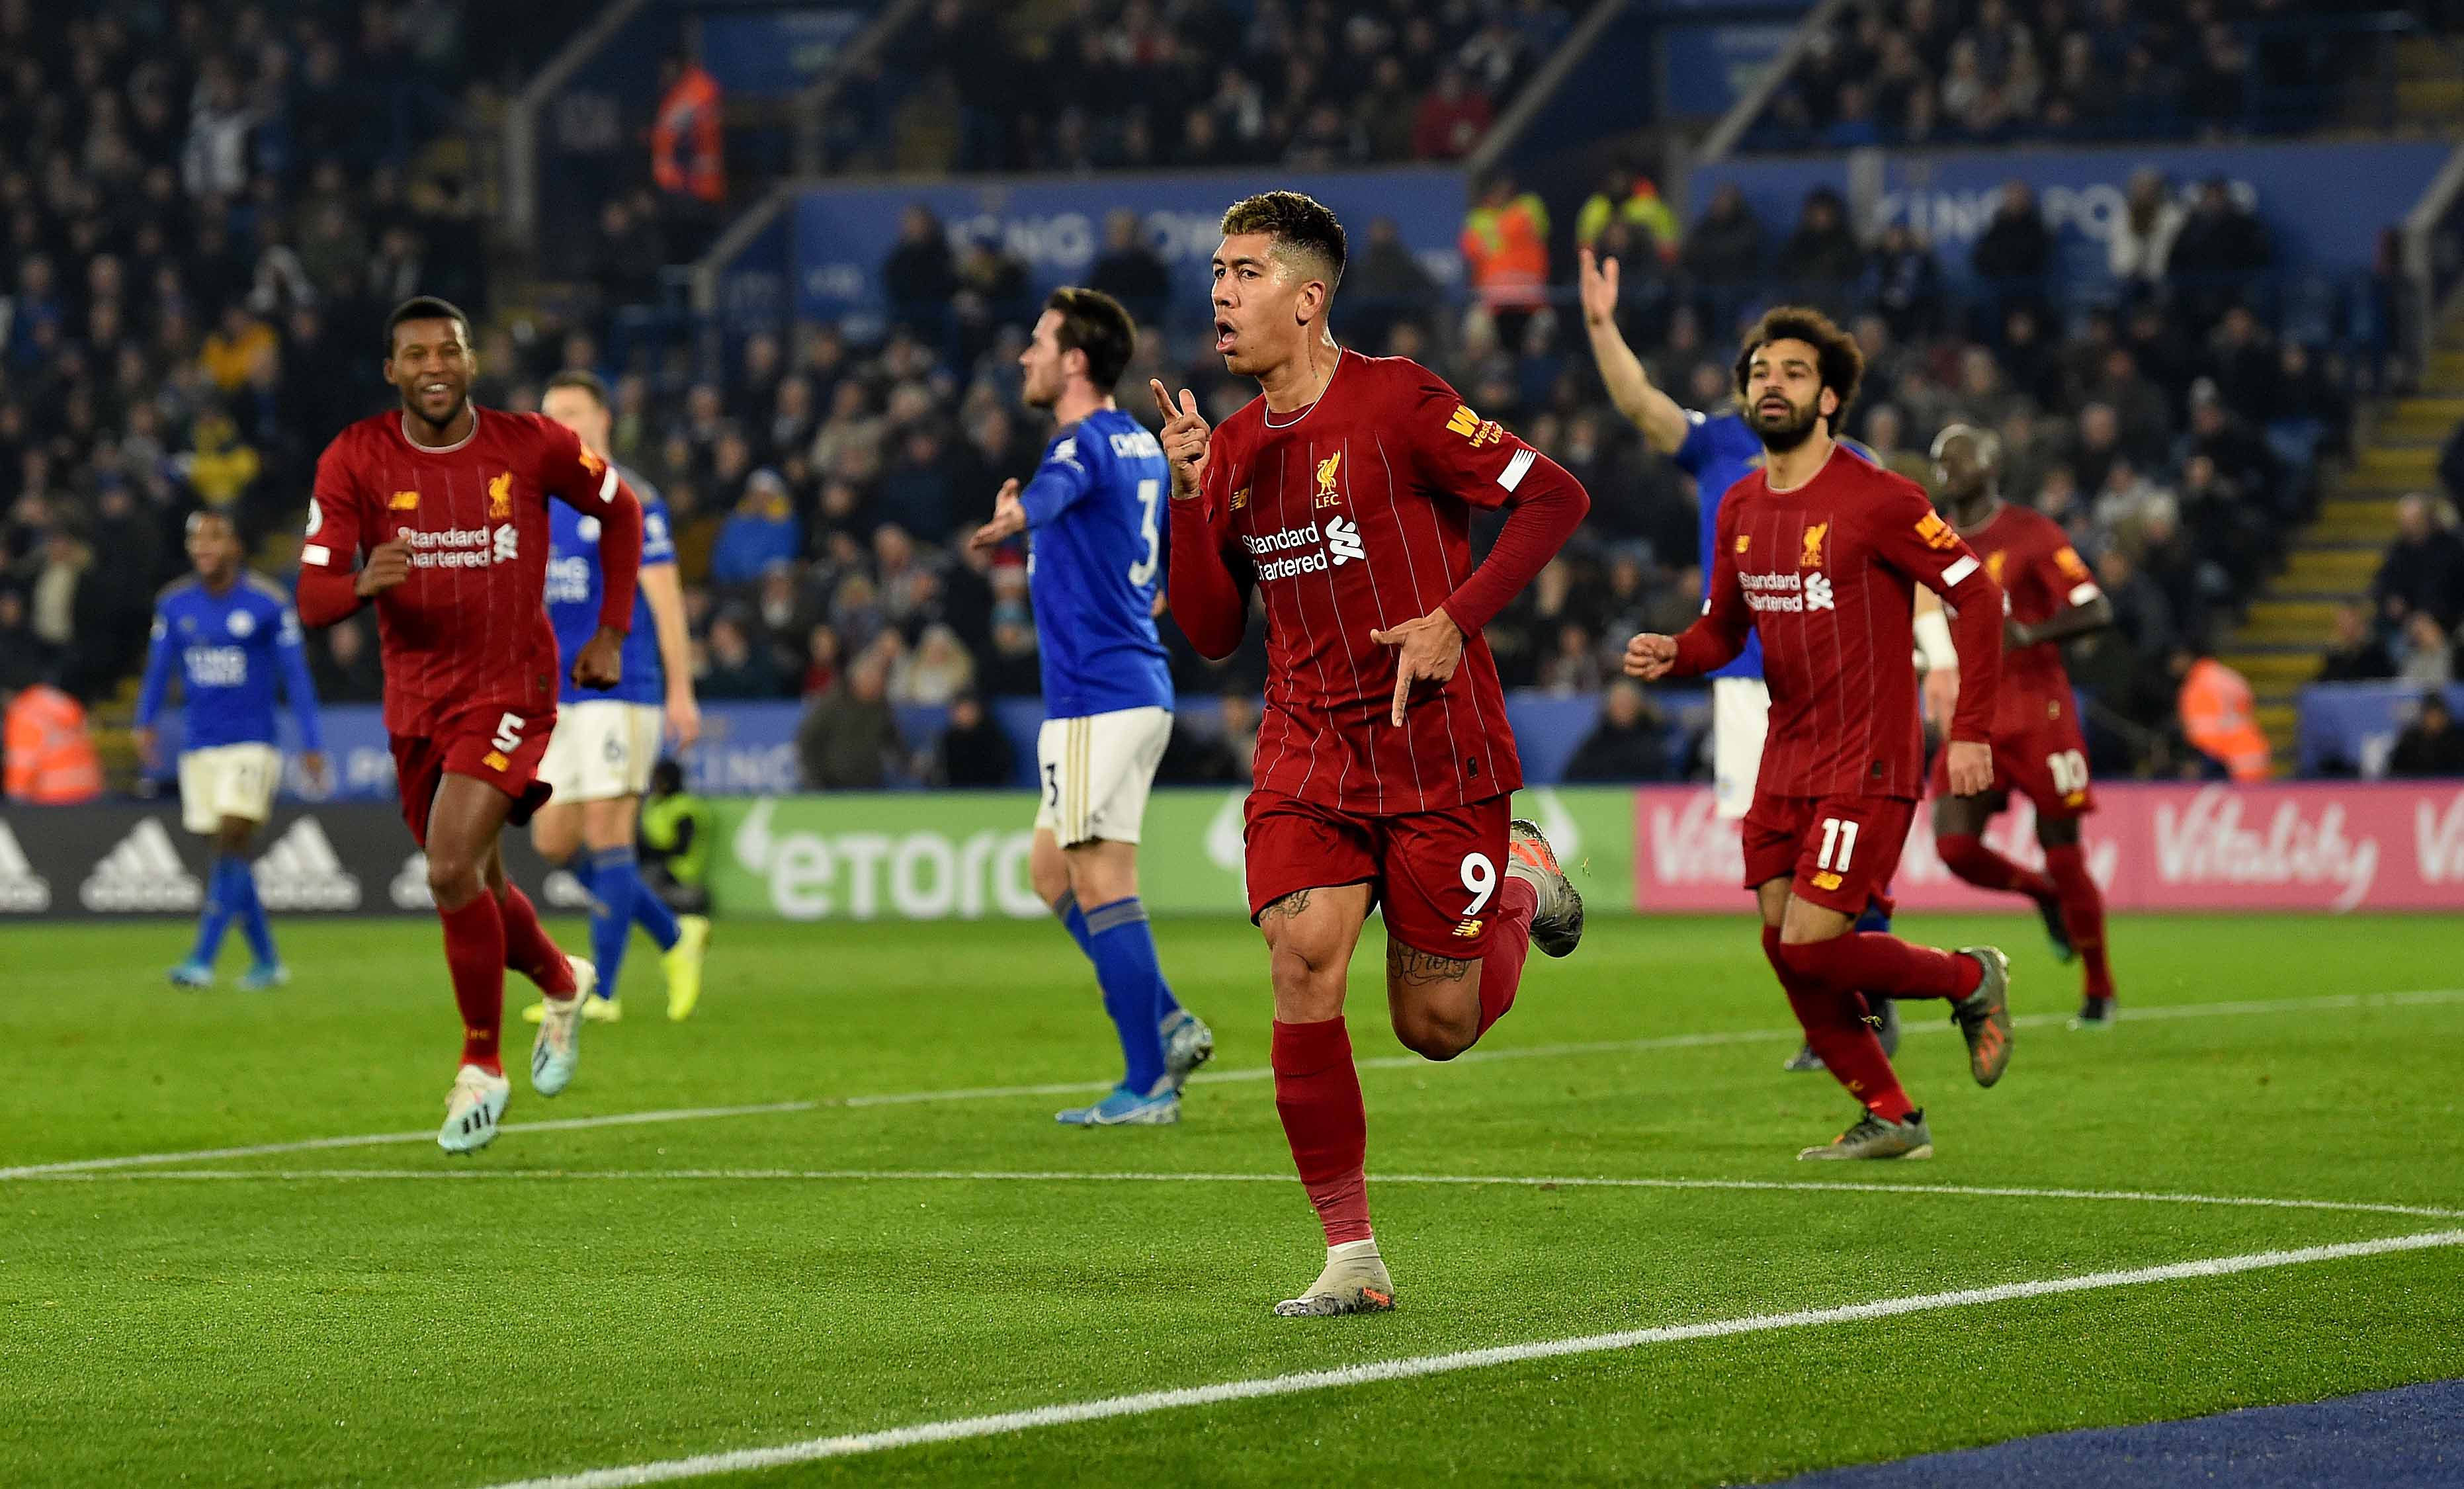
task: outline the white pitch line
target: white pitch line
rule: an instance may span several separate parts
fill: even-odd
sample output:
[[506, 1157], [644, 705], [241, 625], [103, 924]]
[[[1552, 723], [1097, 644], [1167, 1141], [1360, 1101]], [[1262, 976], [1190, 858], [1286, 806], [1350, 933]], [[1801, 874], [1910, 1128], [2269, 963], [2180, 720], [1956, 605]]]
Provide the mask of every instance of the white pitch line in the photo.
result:
[[1859, 1303], [1562, 1338], [1080, 1401], [889, 1429], [517, 1480], [491, 1489], [614, 1489], [873, 1454], [926, 1444], [973, 1439], [1231, 1402], [1267, 1398], [1665, 1344], [1867, 1321], [2087, 1291], [2222, 1277], [2269, 1269], [2464, 1245], [2464, 1230], [2446, 1230], [2353, 1242], [2228, 1256], [2154, 1266], [1877, 1300]]
[[[333, 1137], [215, 1149], [139, 1154], [0, 1168], [0, 1181], [211, 1160], [435, 1141], [433, 1128], [416, 1131]], [[655, 1110], [590, 1117], [505, 1124], [498, 1130], [539, 1132], [809, 1111], [826, 1104], [804, 1100], [742, 1106]]]
[[[1109, 1083], [1096, 1082], [920, 1091], [806, 1100], [746, 1106], [645, 1111], [586, 1118], [504, 1124], [501, 1132], [538, 1132], [884, 1106], [1069, 1095], [1111, 1089]], [[432, 1130], [320, 1138], [238, 1147], [116, 1156], [0, 1168], [0, 1181], [43, 1177], [50, 1174], [159, 1166], [230, 1158], [418, 1143], [433, 1139]], [[2464, 988], [2180, 1005], [2126, 1006], [2124, 1022], [2451, 1003], [2464, 999]], [[1701, 1033], [1614, 1041], [1551, 1044], [1466, 1052], [1444, 1065], [1456, 1067], [1509, 1060], [1632, 1053], [1801, 1039], [1800, 1029], [1771, 1029]], [[1221, 1084], [1270, 1080], [1270, 1067], [1199, 1072], [1192, 1084]], [[1358, 1059], [1361, 1070], [1445, 1068], [1416, 1055]], [[2014, 1018], [2016, 1027], [2049, 1027], [2066, 1022], [2066, 1015], [2043, 1014]], [[1907, 1023], [1910, 1034], [1949, 1032], [1949, 1023]]]
[[[596, 1182], [750, 1182], [873, 1183], [881, 1182], [1291, 1184], [1292, 1174], [1205, 1171], [717, 1169], [631, 1170], [455, 1168], [435, 1169], [204, 1170], [172, 1169], [64, 1173], [42, 1176], [44, 1182], [402, 1182], [495, 1180]], [[2436, 1219], [2464, 1219], [2464, 1209], [2372, 1202], [2065, 1188], [1652, 1177], [1399, 1174], [1372, 1173], [1374, 1186], [1496, 1186], [1546, 1190], [1570, 1189], [1753, 1192], [1805, 1192], [2210, 1206], [2367, 1214]]]

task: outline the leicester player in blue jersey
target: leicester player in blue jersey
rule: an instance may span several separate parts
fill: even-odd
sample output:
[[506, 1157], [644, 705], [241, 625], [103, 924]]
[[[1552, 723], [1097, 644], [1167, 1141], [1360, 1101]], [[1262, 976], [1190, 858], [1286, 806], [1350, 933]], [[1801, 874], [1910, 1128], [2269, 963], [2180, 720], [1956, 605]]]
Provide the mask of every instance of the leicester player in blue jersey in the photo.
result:
[[997, 493], [995, 515], [972, 539], [981, 548], [1029, 534], [1030, 597], [1038, 633], [1046, 717], [1038, 738], [1040, 798], [1030, 863], [1033, 884], [1092, 963], [1125, 1054], [1126, 1078], [1101, 1102], [1057, 1114], [1068, 1126], [1159, 1125], [1178, 1121], [1180, 1087], [1214, 1048], [1206, 1025], [1178, 1005], [1164, 978], [1136, 883], [1136, 853], [1144, 806], [1172, 729], [1174, 695], [1166, 654], [1155, 626], [1167, 543], [1163, 526], [1170, 473], [1155, 437], [1115, 405], [1111, 393], [1133, 351], [1134, 328], [1125, 309], [1101, 292], [1065, 287], [1052, 294], [1021, 358], [1025, 403], [1052, 413], [1060, 427], [1024, 490], [1013, 479]]
[[[688, 635], [668, 513], [655, 491], [636, 473], [618, 468], [644, 511], [641, 565], [633, 623], [624, 644], [621, 681], [609, 690], [584, 690], [566, 676], [559, 701], [558, 717], [539, 773], [553, 794], [532, 819], [533, 843], [549, 863], [565, 865], [590, 896], [592, 957], [599, 974], [583, 1017], [609, 1021], [622, 1018], [619, 978], [631, 927], [638, 924], [662, 950], [671, 1019], [683, 1020], [697, 1005], [710, 924], [706, 916], [674, 914], [640, 875], [634, 839], [640, 804], [666, 733], [681, 750], [697, 740], [701, 720], [693, 689]], [[572, 658], [597, 630], [603, 584], [597, 518], [554, 502], [544, 600], [562, 657]], [[566, 371], [549, 380], [540, 411], [577, 435], [588, 456], [609, 461], [612, 419], [605, 385], [589, 371]], [[524, 1017], [539, 1022], [544, 1006], [535, 1004]]]
[[[1699, 513], [1698, 566], [1705, 583], [1712, 572], [1719, 506], [1724, 495], [1764, 463], [1765, 446], [1745, 418], [1731, 407], [1709, 413], [1686, 409], [1655, 384], [1616, 326], [1619, 266], [1614, 257], [1597, 259], [1585, 248], [1579, 252], [1578, 280], [1586, 331], [1604, 384], [1617, 407], [1641, 431], [1648, 446], [1695, 479]], [[1764, 680], [1759, 637], [1751, 635], [1733, 662], [1710, 673], [1713, 712], [1714, 812], [1722, 820], [1742, 821], [1752, 802], [1768, 729], [1770, 695]], [[1887, 1051], [1896, 1051], [1899, 1022], [1891, 1000], [1868, 996], [1881, 1021], [1880, 1033]], [[1805, 1046], [1785, 1064], [1793, 1072], [1821, 1070], [1820, 1059]], [[1889, 917], [1876, 905], [1857, 924], [1858, 931], [1888, 931]], [[1870, 462], [1870, 450], [1842, 438], [1838, 448]]]
[[149, 768], [159, 761], [157, 724], [175, 672], [184, 694], [184, 731], [178, 767], [184, 826], [216, 844], [196, 937], [190, 955], [169, 974], [174, 986], [210, 988], [220, 943], [232, 919], [238, 918], [253, 958], [239, 986], [253, 992], [287, 983], [248, 858], [252, 837], [268, 819], [281, 773], [275, 714], [277, 681], [297, 721], [306, 769], [320, 781], [326, 773], [316, 696], [305, 660], [298, 619], [285, 591], [243, 567], [241, 543], [230, 518], [220, 512], [201, 511], [187, 520], [187, 546], [194, 573], [165, 587], [158, 601], [135, 725], [137, 748]]

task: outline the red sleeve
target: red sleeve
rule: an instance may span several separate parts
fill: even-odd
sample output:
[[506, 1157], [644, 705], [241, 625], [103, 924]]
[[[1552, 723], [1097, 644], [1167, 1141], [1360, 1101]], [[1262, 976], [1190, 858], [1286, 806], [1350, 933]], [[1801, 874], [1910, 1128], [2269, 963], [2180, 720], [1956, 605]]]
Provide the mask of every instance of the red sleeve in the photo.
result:
[[354, 460], [345, 449], [346, 434], [330, 443], [319, 460], [300, 556], [297, 607], [302, 624], [313, 626], [332, 625], [355, 613], [363, 602], [356, 590], [355, 572], [363, 545], [363, 485]]
[[1933, 590], [1944, 599], [1958, 654], [1960, 694], [1947, 737], [1954, 742], [1990, 742], [2000, 683], [2004, 608], [2003, 594], [1971, 549], [1912, 482], [1885, 473], [1878, 497], [1867, 509], [1868, 539], [1877, 558], [1888, 568]]
[[1703, 615], [1677, 639], [1678, 651], [1667, 676], [1674, 678], [1698, 676], [1725, 666], [1742, 652], [1752, 621], [1734, 564], [1733, 532], [1738, 502], [1723, 498], [1716, 514], [1711, 573], [1705, 579], [1705, 596]]
[[1230, 542], [1220, 522], [1225, 511], [1224, 488], [1231, 463], [1221, 428], [1210, 435], [1209, 455], [1201, 491], [1195, 497], [1175, 499], [1170, 509], [1167, 592], [1171, 612], [1199, 655], [1219, 661], [1230, 656], [1239, 646], [1246, 623], [1247, 602], [1229, 558]]
[[2058, 526], [2049, 520], [2045, 524], [2043, 553], [2038, 578], [2054, 600], [2050, 612], [2054, 614], [2094, 602], [2102, 594], [2090, 568]]
[[603, 593], [599, 625], [622, 633], [628, 632], [633, 619], [643, 536], [643, 513], [638, 499], [612, 466], [583, 447], [573, 432], [540, 415], [532, 417], [542, 437], [537, 478], [541, 490], [601, 524], [599, 550], [603, 573]]
[[1590, 508], [1589, 495], [1568, 471], [1493, 421], [1480, 419], [1441, 377], [1419, 368], [1419, 383], [1400, 421], [1425, 486], [1484, 509], [1509, 505], [1515, 510], [1485, 560], [1441, 605], [1466, 634], [1477, 633], [1539, 574], [1577, 528]]

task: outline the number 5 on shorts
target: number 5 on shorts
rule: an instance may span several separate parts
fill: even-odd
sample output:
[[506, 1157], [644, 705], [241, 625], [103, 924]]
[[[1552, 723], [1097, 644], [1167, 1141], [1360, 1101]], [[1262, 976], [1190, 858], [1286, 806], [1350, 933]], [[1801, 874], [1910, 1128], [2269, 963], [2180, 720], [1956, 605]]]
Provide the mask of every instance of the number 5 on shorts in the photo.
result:
[[520, 715], [513, 712], [505, 712], [501, 716], [495, 733], [491, 741], [494, 748], [498, 752], [510, 755], [517, 751], [520, 743], [520, 734], [524, 722]]
[[1472, 892], [1473, 897], [1463, 912], [1464, 919], [1477, 916], [1489, 902], [1497, 887], [1496, 869], [1492, 861], [1485, 855], [1474, 853], [1465, 855], [1461, 867], [1461, 882], [1463, 888]]

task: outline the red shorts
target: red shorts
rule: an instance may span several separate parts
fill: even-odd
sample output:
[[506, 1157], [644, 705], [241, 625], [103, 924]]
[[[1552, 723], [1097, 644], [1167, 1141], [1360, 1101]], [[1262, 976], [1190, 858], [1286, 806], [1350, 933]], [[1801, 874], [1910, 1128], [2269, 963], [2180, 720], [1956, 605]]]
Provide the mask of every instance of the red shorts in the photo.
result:
[[1912, 824], [1916, 802], [1903, 799], [1881, 797], [1778, 797], [1758, 792], [1741, 827], [1746, 887], [1752, 891], [1773, 879], [1790, 878], [1792, 896], [1856, 918], [1871, 904], [1889, 915], [1893, 906], [1887, 892]]
[[1272, 902], [1300, 889], [1368, 883], [1393, 940], [1433, 956], [1472, 961], [1482, 957], [1494, 926], [1507, 858], [1509, 798], [1501, 796], [1439, 811], [1394, 817], [1358, 817], [1285, 794], [1253, 792], [1246, 801], [1245, 868], [1252, 921]]
[[[2050, 717], [2023, 732], [1996, 734], [1992, 741], [1993, 778], [1990, 792], [1997, 811], [2013, 790], [2031, 799], [2039, 819], [2067, 820], [2096, 811], [2084, 742], [2071, 709], [2065, 707], [2058, 717]], [[1928, 785], [1934, 796], [1948, 796], [1947, 750], [1937, 751]]]
[[541, 712], [518, 712], [489, 705], [438, 720], [427, 735], [390, 735], [404, 819], [415, 841], [424, 848], [429, 814], [442, 777], [448, 774], [471, 777], [493, 786], [515, 799], [508, 821], [520, 826], [550, 798], [550, 788], [536, 776], [557, 719], [553, 706]]

